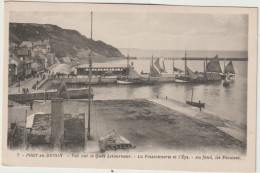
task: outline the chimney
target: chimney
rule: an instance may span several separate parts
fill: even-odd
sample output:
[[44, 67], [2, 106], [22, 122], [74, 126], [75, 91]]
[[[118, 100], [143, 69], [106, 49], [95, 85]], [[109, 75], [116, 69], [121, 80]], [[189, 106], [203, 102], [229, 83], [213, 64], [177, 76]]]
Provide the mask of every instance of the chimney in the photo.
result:
[[64, 114], [63, 99], [61, 98], [55, 98], [53, 99], [52, 100], [51, 117], [51, 144], [53, 145], [54, 149], [61, 149], [64, 139]]

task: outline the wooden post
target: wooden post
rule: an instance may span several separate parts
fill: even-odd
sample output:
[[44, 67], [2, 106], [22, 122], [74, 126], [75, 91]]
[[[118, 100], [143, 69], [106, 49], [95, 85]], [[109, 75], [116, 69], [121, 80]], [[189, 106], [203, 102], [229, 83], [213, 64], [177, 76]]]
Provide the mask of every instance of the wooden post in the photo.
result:
[[[89, 99], [88, 106], [88, 126], [87, 137], [89, 141], [90, 139], [90, 116], [91, 110], [90, 112], [91, 100], [91, 79], [92, 75], [91, 77], [92, 73], [92, 61], [91, 57], [92, 59], [91, 55], [92, 57], [92, 52], [90, 52], [89, 57], [89, 90], [88, 94], [89, 92], [88, 97], [89, 98], [88, 101]], [[91, 41], [92, 39], [92, 22], [93, 14], [91, 11]]]

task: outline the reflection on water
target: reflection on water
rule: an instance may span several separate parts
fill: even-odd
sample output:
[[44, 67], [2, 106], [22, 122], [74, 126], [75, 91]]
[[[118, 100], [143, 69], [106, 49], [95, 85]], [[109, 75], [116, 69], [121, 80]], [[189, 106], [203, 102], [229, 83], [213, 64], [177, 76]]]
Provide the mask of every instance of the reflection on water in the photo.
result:
[[[236, 75], [235, 80], [229, 87], [223, 87], [223, 81], [219, 81], [211, 83], [205, 84], [172, 83], [161, 84], [155, 85], [136, 86], [132, 85], [111, 85], [93, 86], [94, 90], [95, 98], [93, 99], [123, 99], [146, 98], [154, 98], [159, 94], [162, 98], [166, 96], [173, 99], [183, 102], [191, 99], [192, 88], [194, 90], [193, 99], [195, 101], [201, 101], [206, 103], [206, 110], [216, 113], [223, 118], [236, 122], [241, 128], [245, 129], [246, 125], [247, 101], [247, 62], [242, 62], [234, 61], [233, 64], [236, 71]], [[134, 60], [135, 68], [139, 73], [149, 67], [150, 62], [143, 60]], [[202, 67], [203, 61], [192, 61], [192, 63], [188, 63], [191, 69], [198, 69], [198, 71], [203, 71]], [[166, 68], [169, 73], [171, 72], [172, 64], [170, 60], [168, 63], [166, 61]], [[174, 64], [182, 66], [183, 60]], [[224, 61], [220, 63], [223, 65]]]

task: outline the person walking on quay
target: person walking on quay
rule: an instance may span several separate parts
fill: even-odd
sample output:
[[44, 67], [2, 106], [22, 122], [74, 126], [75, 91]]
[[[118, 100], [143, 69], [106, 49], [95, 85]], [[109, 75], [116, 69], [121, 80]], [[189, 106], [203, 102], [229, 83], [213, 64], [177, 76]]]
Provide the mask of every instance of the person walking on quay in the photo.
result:
[[31, 100], [30, 103], [30, 108], [32, 111], [33, 107], [33, 100]]

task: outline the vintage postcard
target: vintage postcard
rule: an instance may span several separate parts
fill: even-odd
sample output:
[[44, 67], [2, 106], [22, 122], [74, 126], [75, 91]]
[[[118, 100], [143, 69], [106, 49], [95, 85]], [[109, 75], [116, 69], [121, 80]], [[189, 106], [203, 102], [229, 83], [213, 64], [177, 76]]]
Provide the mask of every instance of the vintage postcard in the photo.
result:
[[228, 171], [250, 172], [255, 171], [256, 139], [256, 93], [257, 63], [257, 8], [229, 7], [209, 7], [154, 5], [74, 3], [5, 2], [4, 41], [4, 79], [3, 106], [2, 165], [8, 166], [92, 168], [103, 169], [175, 170], [198, 171]]

